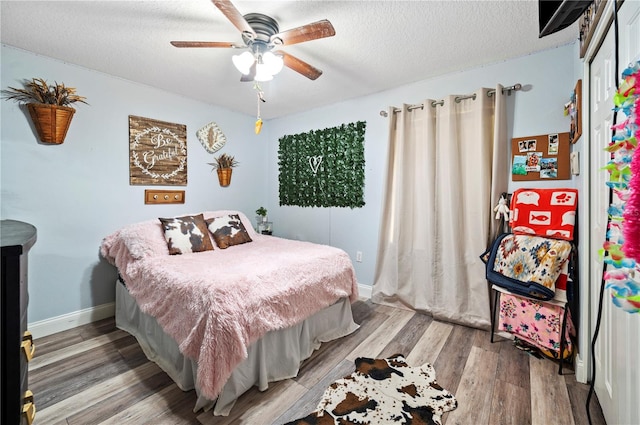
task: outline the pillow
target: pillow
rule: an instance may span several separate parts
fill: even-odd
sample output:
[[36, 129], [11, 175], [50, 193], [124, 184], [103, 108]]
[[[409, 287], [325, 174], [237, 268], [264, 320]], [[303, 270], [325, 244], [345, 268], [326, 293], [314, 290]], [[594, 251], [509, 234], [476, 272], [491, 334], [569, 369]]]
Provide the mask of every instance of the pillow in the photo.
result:
[[206, 221], [209, 230], [213, 236], [213, 238], [220, 249], [225, 249], [230, 246], [238, 245], [252, 241], [238, 214], [231, 214], [213, 218]]
[[228, 215], [238, 215], [247, 232], [252, 239], [258, 234], [254, 228], [252, 220], [249, 220], [245, 214], [240, 211], [236, 210], [215, 210], [211, 211], [202, 211], [203, 215], [208, 224], [211, 219]]
[[159, 218], [163, 229], [164, 235], [169, 251], [171, 255], [201, 252], [214, 249], [208, 233], [206, 223], [202, 214], [197, 215], [172, 218]]
[[574, 233], [578, 191], [570, 188], [561, 188], [559, 189], [518, 189], [513, 193], [511, 203], [510, 225], [514, 234], [526, 234], [573, 241]]

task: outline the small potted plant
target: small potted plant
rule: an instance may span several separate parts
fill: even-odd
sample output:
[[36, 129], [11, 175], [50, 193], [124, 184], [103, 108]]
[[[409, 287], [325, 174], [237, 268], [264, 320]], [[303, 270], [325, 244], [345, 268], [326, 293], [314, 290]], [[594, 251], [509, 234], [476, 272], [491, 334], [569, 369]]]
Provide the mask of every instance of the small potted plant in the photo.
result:
[[268, 222], [267, 211], [264, 207], [260, 206], [256, 211], [256, 221], [258, 226], [261, 222]]
[[268, 211], [262, 206], [256, 210], [257, 217], [256, 218], [257, 225], [256, 230], [258, 233], [266, 235], [272, 235], [272, 222], [268, 221], [267, 212]]
[[220, 185], [224, 187], [228, 186], [230, 183], [232, 173], [232, 169], [237, 166], [239, 162], [235, 160], [234, 156], [231, 156], [225, 153], [224, 153], [214, 158], [215, 162], [207, 164], [212, 165], [213, 169], [217, 171], [218, 176]]
[[45, 143], [61, 144], [64, 140], [75, 110], [71, 105], [78, 102], [87, 104], [85, 97], [76, 94], [76, 88], [68, 87], [63, 83], [55, 83], [50, 85], [43, 79], [35, 77], [31, 80], [23, 80], [24, 89], [11, 87], [7, 90], [2, 90], [2, 96], [7, 100], [12, 100], [26, 105], [38, 133], [40, 140]]

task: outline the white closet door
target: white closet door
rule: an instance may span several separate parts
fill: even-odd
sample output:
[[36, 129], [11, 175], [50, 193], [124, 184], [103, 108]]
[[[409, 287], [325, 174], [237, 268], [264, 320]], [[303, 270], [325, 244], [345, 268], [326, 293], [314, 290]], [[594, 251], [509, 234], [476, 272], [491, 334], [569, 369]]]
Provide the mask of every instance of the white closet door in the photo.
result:
[[[611, 140], [612, 109], [613, 105], [612, 97], [615, 92], [615, 77], [633, 61], [640, 59], [640, 1], [625, 1], [619, 12], [619, 63], [620, 69], [616, 70], [614, 58], [615, 47], [612, 27], [590, 66], [590, 111], [591, 115], [590, 136], [590, 153], [591, 199], [590, 208], [592, 248], [590, 254], [590, 278], [592, 318], [596, 317], [602, 272], [602, 265], [597, 252], [605, 238], [607, 219], [606, 213], [609, 202], [609, 192], [605, 184], [609, 174], [602, 170], [609, 160], [609, 155], [603, 150]], [[596, 368], [596, 393], [608, 424], [637, 424], [640, 417], [640, 323], [640, 314], [630, 314], [612, 305], [610, 290], [605, 289], [601, 327], [595, 350]], [[619, 114], [618, 123], [626, 118]], [[591, 320], [592, 330], [595, 319]]]
[[[590, 154], [591, 186], [590, 191], [591, 209], [590, 213], [591, 223], [591, 240], [594, 246], [590, 251], [590, 262], [592, 317], [596, 317], [598, 300], [603, 272], [603, 263], [599, 258], [598, 249], [604, 241], [607, 229], [607, 209], [609, 202], [609, 192], [605, 183], [609, 175], [601, 169], [609, 162], [609, 154], [604, 150], [611, 140], [612, 110], [615, 87], [614, 40], [613, 31], [609, 31], [601, 47], [591, 63], [590, 70], [590, 109], [591, 117], [590, 140]], [[608, 423], [615, 423], [609, 419], [616, 416], [613, 400], [613, 389], [611, 361], [612, 357], [612, 322], [611, 317], [613, 306], [605, 292], [600, 330], [595, 349], [596, 371], [596, 393]]]

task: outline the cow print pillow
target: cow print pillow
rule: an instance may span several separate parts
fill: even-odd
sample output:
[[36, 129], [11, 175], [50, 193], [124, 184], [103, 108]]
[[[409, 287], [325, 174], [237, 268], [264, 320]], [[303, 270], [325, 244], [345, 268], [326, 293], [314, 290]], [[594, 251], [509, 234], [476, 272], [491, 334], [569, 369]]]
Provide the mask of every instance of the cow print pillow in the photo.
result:
[[173, 255], [200, 252], [214, 249], [208, 233], [206, 223], [202, 214], [192, 216], [187, 216], [172, 218], [159, 218], [164, 232], [164, 236], [168, 246], [169, 254]]
[[217, 217], [207, 220], [208, 228], [212, 234], [217, 246], [221, 249], [225, 249], [230, 246], [238, 245], [252, 241], [238, 214], [230, 214], [225, 216]]

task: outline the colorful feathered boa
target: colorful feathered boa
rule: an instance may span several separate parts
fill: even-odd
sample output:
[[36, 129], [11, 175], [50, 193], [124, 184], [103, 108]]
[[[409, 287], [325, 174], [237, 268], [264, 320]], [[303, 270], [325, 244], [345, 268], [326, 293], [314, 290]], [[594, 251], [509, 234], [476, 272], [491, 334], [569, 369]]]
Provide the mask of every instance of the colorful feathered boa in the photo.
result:
[[603, 247], [606, 254], [604, 261], [608, 266], [604, 276], [614, 304], [630, 313], [640, 313], [640, 286], [637, 282], [640, 278], [640, 155], [638, 147], [638, 140], [640, 134], [640, 61], [625, 70], [622, 74], [622, 79], [614, 99], [615, 110], [624, 113], [626, 120], [612, 126], [613, 133], [612, 140], [606, 150], [611, 153], [611, 159], [605, 169], [611, 174], [607, 184], [614, 193], [614, 201], [609, 208], [609, 223], [606, 242]]

